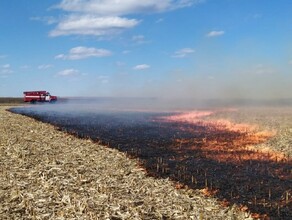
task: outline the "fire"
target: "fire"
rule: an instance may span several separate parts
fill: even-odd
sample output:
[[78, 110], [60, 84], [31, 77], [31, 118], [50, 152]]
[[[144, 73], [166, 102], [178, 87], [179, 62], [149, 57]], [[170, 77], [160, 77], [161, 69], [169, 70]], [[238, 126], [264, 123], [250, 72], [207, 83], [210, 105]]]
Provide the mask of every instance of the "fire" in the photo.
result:
[[160, 118], [168, 121], [183, 122], [190, 123], [194, 123], [198, 122], [199, 118], [201, 118], [205, 116], [208, 116], [214, 114], [214, 112], [212, 111], [193, 111], [191, 112], [183, 113], [175, 115], [174, 115], [163, 117]]
[[267, 148], [257, 148], [253, 145], [263, 143], [274, 136], [277, 132], [273, 131], [261, 131], [258, 126], [244, 123], [234, 123], [226, 119], [212, 120], [204, 120], [204, 116], [209, 116], [215, 113], [214, 111], [191, 111], [193, 112], [181, 113], [181, 114], [163, 117], [162, 120], [169, 122], [174, 122], [191, 124], [205, 127], [209, 132], [209, 134], [205, 134], [205, 138], [196, 140], [176, 139], [176, 146], [183, 147], [189, 150], [194, 150], [198, 148], [198, 144], [200, 145], [200, 149], [207, 158], [222, 162], [229, 162], [238, 163], [238, 161], [259, 160], [277, 161], [285, 159], [285, 155]]

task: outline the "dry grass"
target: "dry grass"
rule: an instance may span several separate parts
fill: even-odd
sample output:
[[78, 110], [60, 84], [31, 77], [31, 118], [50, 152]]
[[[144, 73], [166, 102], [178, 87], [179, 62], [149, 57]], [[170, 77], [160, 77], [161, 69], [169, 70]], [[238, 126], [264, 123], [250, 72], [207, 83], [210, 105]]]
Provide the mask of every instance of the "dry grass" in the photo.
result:
[[98, 145], [89, 140], [75, 138], [74, 136], [56, 130], [53, 126], [39, 122], [30, 118], [4, 111], [7, 107], [0, 106], [0, 219], [225, 219], [249, 219], [248, 214], [240, 211], [235, 207], [226, 207], [220, 206], [216, 199], [203, 196], [202, 192], [193, 190], [181, 189], [167, 179], [157, 179], [147, 176], [144, 170], [139, 165], [137, 160], [127, 158], [124, 153]]
[[0, 106], [3, 105], [1, 106], [16, 105], [21, 104], [25, 104], [23, 100], [23, 98], [19, 97], [20, 98], [16, 97], [18, 98], [14, 97], [0, 97]]

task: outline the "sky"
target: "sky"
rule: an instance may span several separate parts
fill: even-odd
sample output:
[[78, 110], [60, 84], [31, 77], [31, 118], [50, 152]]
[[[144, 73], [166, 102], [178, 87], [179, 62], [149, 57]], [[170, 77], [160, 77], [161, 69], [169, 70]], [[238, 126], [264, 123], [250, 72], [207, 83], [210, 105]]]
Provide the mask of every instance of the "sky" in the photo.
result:
[[204, 99], [231, 98], [265, 99], [292, 98], [292, 0], [147, 0], [141, 1], [133, 0], [0, 0], [0, 97], [22, 97], [23, 91], [38, 90], [46, 90], [55, 95], [63, 97], [89, 96], [102, 97], [151, 97]]

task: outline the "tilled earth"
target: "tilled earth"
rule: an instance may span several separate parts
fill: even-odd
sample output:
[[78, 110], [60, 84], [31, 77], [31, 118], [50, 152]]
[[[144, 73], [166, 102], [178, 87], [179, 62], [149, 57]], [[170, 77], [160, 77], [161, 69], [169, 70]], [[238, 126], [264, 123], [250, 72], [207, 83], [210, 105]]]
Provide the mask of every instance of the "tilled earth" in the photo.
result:
[[102, 146], [89, 139], [79, 139], [67, 133], [57, 130], [54, 126], [37, 121], [33, 119], [6, 111], [6, 107], [0, 106], [0, 215], [0, 219], [246, 219], [250, 218], [248, 213], [239, 211], [235, 206], [223, 207], [216, 199], [204, 196], [200, 191], [183, 188], [166, 178], [156, 178], [150, 177], [142, 166], [143, 161], [136, 159], [130, 159], [126, 154], [114, 149]]

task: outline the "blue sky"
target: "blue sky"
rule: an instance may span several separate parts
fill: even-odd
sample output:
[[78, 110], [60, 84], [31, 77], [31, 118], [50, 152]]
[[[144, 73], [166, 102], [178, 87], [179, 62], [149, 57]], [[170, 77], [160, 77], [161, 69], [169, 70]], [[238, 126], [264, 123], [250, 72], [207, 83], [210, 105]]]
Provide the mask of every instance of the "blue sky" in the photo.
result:
[[254, 98], [258, 99], [281, 98], [292, 98], [292, 1], [288, 0], [148, 0], [141, 1], [131, 0], [0, 0], [0, 96], [21, 96], [24, 90], [47, 90], [59, 96], [90, 96], [139, 97], [194, 98]]

